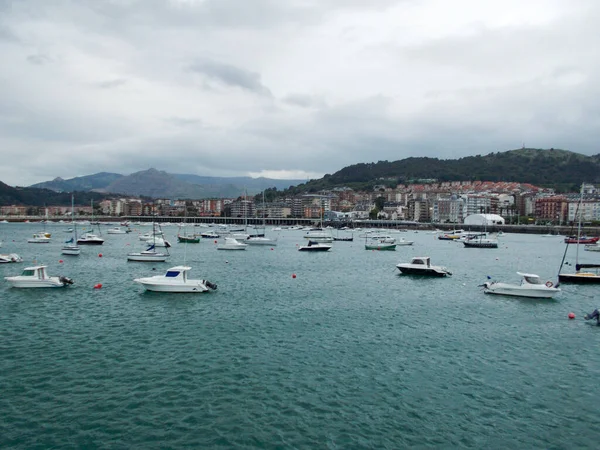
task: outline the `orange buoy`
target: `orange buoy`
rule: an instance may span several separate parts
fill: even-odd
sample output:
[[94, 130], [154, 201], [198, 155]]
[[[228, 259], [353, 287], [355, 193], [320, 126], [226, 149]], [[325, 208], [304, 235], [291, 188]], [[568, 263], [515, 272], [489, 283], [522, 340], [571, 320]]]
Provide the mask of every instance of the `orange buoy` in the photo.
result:
[[100, 289], [102, 288], [102, 284], [101, 283], [97, 283], [99, 284], [94, 285], [94, 289]]
[[296, 274], [292, 274], [292, 278], [295, 279], [296, 278]]
[[572, 312], [571, 311], [568, 315], [568, 318], [571, 319], [575, 319], [575, 314]]

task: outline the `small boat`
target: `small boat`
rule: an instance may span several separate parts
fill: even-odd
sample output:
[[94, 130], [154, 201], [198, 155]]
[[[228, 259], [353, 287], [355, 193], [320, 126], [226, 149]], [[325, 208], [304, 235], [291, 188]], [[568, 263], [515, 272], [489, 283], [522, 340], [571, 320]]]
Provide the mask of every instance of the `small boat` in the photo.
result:
[[493, 281], [489, 281], [483, 284], [484, 289], [484, 293], [501, 295], [525, 297], [532, 298], [551, 298], [559, 292], [561, 292], [559, 288], [555, 287], [551, 281], [543, 283], [538, 275], [518, 272], [516, 273], [524, 278], [522, 280], [520, 285]]
[[309, 240], [308, 244], [304, 246], [299, 246], [298, 249], [300, 251], [329, 251], [332, 247], [332, 246], [326, 243]]
[[261, 236], [250, 236], [245, 242], [246, 244], [251, 245], [257, 245], [276, 246], [277, 244], [277, 239], [269, 238], [264, 236], [260, 237]]
[[216, 233], [211, 231], [207, 231], [207, 232], [200, 233], [200, 236], [203, 238], [212, 239], [216, 239], [220, 238], [220, 235]]
[[46, 266], [44, 265], [25, 267], [21, 275], [9, 277], [5, 277], [5, 279], [12, 287], [17, 288], [59, 287], [64, 287], [75, 283], [70, 278], [62, 276], [57, 277], [53, 276], [48, 276], [46, 273]]
[[400, 239], [396, 241], [396, 245], [403, 246], [409, 246], [414, 244], [414, 241], [408, 241], [403, 238], [400, 238]]
[[50, 243], [51, 239], [50, 237], [46, 236], [46, 233], [35, 233], [32, 238], [28, 239], [27, 243]]
[[564, 242], [568, 244], [593, 244], [597, 243], [600, 239], [600, 237], [590, 237], [582, 236], [578, 238], [577, 236], [568, 236], [570, 237], [565, 237]]
[[124, 229], [120, 227], [113, 227], [107, 230], [107, 234], [126, 234], [132, 231], [129, 229]]
[[170, 255], [167, 253], [158, 252], [154, 246], [150, 245], [147, 250], [139, 252], [132, 252], [127, 255], [127, 261], [146, 262], [165, 262]]
[[18, 254], [14, 253], [9, 253], [11, 254], [0, 254], [0, 263], [13, 263], [22, 262], [23, 260]]
[[370, 242], [365, 243], [365, 249], [368, 250], [393, 251], [395, 251], [397, 243], [390, 243], [383, 241], [379, 241], [373, 240]]
[[430, 264], [430, 257], [413, 257], [410, 263], [401, 263], [396, 266], [402, 274], [444, 277], [452, 274], [446, 267], [440, 266], [435, 266]]
[[[81, 251], [80, 247], [76, 244], [77, 237], [76, 225], [72, 219], [72, 223], [75, 228], [69, 228], [74, 235], [69, 240], [65, 242], [65, 244], [61, 250], [61, 254], [73, 256], [78, 256]], [[71, 217], [73, 217], [74, 205], [74, 197], [72, 194], [72, 202]]]
[[219, 250], [244, 250], [249, 246], [245, 243], [240, 242], [237, 240], [233, 238], [227, 237], [226, 239], [225, 237], [225, 242], [218, 245], [217, 248]]
[[81, 236], [76, 241], [78, 245], [101, 245], [104, 243], [104, 239], [100, 237], [95, 234], [88, 232], [86, 233], [85, 233]]
[[333, 237], [333, 241], [351, 242], [353, 241], [353, 237]]
[[187, 272], [192, 268], [187, 266], [177, 266], [169, 268], [164, 275], [133, 279], [135, 283], [142, 284], [147, 291], [181, 293], [202, 293], [217, 289], [217, 285], [206, 280], [193, 280], [187, 278]]
[[585, 245], [584, 250], [587, 251], [600, 251], [600, 243], [595, 243], [597, 244], [591, 244]]
[[160, 237], [156, 237], [148, 240], [147, 243], [151, 243], [156, 247], [161, 247], [170, 248], [171, 244], [166, 240], [164, 238]]
[[184, 235], [179, 235], [177, 236], [178, 242], [183, 243], [200, 243], [200, 236], [195, 234], [190, 236]]
[[[575, 264], [576, 270], [574, 273], [559, 273], [559, 282], [575, 283], [582, 284], [600, 284], [600, 264]], [[588, 270], [581, 270], [584, 269], [595, 269], [594, 271]]]
[[305, 234], [304, 238], [314, 242], [333, 242], [333, 236], [328, 232], [317, 230], [312, 230]]
[[499, 243], [497, 239], [483, 238], [471, 238], [462, 242], [466, 248], [498, 248]]

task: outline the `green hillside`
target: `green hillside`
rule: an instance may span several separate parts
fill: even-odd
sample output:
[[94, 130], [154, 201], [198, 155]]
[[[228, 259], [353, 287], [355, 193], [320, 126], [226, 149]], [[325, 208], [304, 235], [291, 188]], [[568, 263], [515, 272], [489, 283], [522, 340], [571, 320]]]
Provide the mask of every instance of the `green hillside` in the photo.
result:
[[507, 181], [529, 183], [540, 186], [553, 187], [559, 191], [576, 191], [582, 182], [600, 183], [600, 155], [587, 156], [565, 150], [549, 149], [523, 149], [493, 153], [483, 156], [479, 155], [450, 160], [422, 157], [413, 157], [391, 162], [363, 163], [348, 166], [336, 172], [289, 189], [284, 193], [314, 192], [335, 187], [347, 186], [356, 189], [368, 189], [377, 184], [394, 185], [424, 179], [435, 179], [439, 181]]

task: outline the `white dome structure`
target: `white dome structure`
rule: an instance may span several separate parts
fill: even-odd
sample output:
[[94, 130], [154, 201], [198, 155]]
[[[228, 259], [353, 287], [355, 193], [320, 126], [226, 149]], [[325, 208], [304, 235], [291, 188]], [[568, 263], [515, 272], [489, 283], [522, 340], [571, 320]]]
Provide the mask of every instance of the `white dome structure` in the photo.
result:
[[464, 218], [464, 225], [505, 225], [505, 219], [499, 215], [493, 214], [472, 214]]

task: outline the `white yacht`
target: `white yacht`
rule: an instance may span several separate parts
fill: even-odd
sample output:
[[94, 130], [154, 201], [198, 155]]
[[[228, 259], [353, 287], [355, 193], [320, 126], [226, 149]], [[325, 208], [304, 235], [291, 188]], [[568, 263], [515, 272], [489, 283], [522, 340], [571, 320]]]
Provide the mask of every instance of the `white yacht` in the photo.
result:
[[490, 281], [483, 284], [485, 294], [493, 294], [535, 298], [551, 298], [561, 290], [555, 287], [551, 281], [543, 283], [538, 275], [518, 272], [516, 273], [523, 277], [520, 285], [500, 282]]
[[249, 246], [245, 243], [239, 242], [239, 241], [233, 238], [227, 237], [226, 239], [225, 237], [225, 242], [218, 245], [217, 248], [219, 250], [245, 250]]
[[187, 272], [192, 268], [188, 266], [176, 266], [168, 269], [164, 275], [159, 275], [150, 277], [134, 279], [134, 282], [141, 284], [146, 290], [160, 292], [185, 293], [202, 293], [217, 289], [217, 285], [206, 280], [193, 280], [187, 278]]
[[18, 254], [14, 253], [9, 253], [11, 254], [0, 254], [0, 264], [3, 263], [13, 263], [22, 262], [23, 260]]
[[9, 277], [5, 277], [5, 279], [12, 287], [19, 288], [45, 288], [64, 287], [73, 284], [73, 280], [67, 277], [62, 276], [56, 277], [47, 275], [45, 265], [25, 267], [21, 275]]
[[445, 267], [431, 265], [430, 261], [430, 257], [413, 257], [410, 263], [401, 263], [396, 266], [402, 274], [421, 275], [443, 277], [453, 274]]
[[104, 243], [104, 239], [95, 234], [88, 232], [80, 236], [76, 241], [78, 245], [101, 245]]

